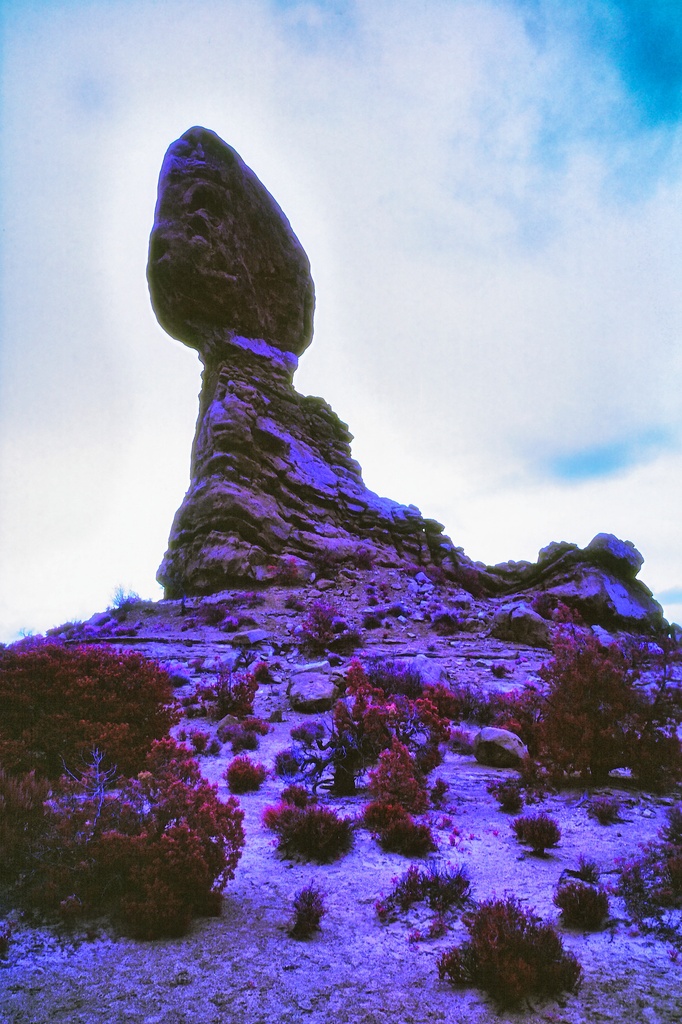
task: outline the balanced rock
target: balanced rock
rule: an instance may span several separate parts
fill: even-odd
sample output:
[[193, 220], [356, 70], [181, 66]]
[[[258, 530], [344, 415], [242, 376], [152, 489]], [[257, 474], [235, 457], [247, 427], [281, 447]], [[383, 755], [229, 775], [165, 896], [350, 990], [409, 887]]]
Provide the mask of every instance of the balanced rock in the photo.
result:
[[161, 170], [154, 224], [150, 239], [148, 277], [153, 308], [162, 327], [174, 337], [199, 350], [205, 362], [221, 357], [223, 339], [235, 335], [266, 340], [273, 347], [300, 355], [312, 340], [314, 291], [308, 258], [277, 203], [235, 151], [214, 133], [201, 127], [192, 127], [168, 149]]
[[307, 258], [279, 206], [237, 154], [211, 131], [194, 127], [171, 145], [164, 159], [149, 254], [148, 275], [152, 303], [160, 323], [169, 333], [197, 349], [204, 365], [197, 430], [192, 451], [190, 487], [174, 520], [167, 553], [157, 575], [169, 598], [212, 594], [241, 582], [286, 580], [294, 564], [303, 575], [318, 563], [440, 566], [455, 580], [462, 571], [475, 579], [479, 570], [443, 535], [440, 523], [423, 518], [417, 508], [379, 497], [364, 486], [360, 467], [351, 455], [349, 429], [322, 399], [299, 395], [292, 382], [298, 358], [312, 337], [313, 287]]

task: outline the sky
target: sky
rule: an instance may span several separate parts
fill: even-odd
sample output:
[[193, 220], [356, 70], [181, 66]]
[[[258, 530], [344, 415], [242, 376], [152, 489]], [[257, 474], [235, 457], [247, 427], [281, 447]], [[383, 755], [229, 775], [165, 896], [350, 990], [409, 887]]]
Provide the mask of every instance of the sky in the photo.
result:
[[163, 333], [150, 307], [145, 270], [159, 172], [166, 147], [195, 123], [211, 129], [237, 150], [280, 204], [310, 257], [317, 298], [314, 336], [294, 379], [299, 392], [324, 396], [354, 435], [353, 450], [369, 487], [441, 521], [455, 544], [485, 563], [529, 559], [553, 539], [586, 544], [600, 531], [633, 541], [646, 559], [640, 577], [656, 594], [671, 621], [682, 621], [682, 12], [679, 0], [42, 0], [1, 0], [0, 19], [0, 642], [94, 613], [110, 604], [116, 586], [160, 598], [155, 576], [186, 487], [202, 369], [196, 353]]

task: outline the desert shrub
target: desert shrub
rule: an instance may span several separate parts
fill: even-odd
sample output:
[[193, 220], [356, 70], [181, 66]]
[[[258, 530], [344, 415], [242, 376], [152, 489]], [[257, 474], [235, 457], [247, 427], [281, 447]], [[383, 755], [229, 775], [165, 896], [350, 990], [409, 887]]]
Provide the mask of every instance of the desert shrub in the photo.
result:
[[188, 738], [191, 744], [193, 751], [197, 754], [201, 754], [206, 751], [209, 743], [210, 737], [206, 731], [194, 730], [189, 733]]
[[368, 666], [366, 672], [368, 681], [371, 687], [381, 690], [385, 696], [400, 695], [413, 699], [421, 696], [423, 692], [423, 685], [420, 674], [417, 670], [391, 660], [373, 660]]
[[677, 804], [667, 810], [666, 814], [667, 820], [667, 824], [663, 826], [660, 831], [661, 838], [667, 843], [677, 846], [682, 847], [682, 804]]
[[352, 822], [348, 819], [340, 819], [332, 809], [313, 805], [302, 808], [286, 803], [276, 806], [266, 807], [263, 816], [263, 821], [266, 827], [275, 832], [278, 837], [278, 849], [288, 856], [295, 855], [322, 863], [333, 861], [348, 852], [352, 845], [354, 836]]
[[240, 722], [241, 727], [246, 731], [249, 731], [261, 736], [267, 735], [270, 731], [270, 726], [268, 722], [256, 716], [248, 716]]
[[283, 789], [279, 797], [283, 802], [299, 808], [305, 808], [311, 801], [311, 796], [306, 788], [303, 786], [292, 784]]
[[534, 816], [522, 816], [514, 820], [512, 827], [519, 841], [526, 845], [530, 845], [533, 853], [541, 855], [548, 848], [558, 845], [561, 835], [561, 831], [557, 823], [547, 815], [542, 812]]
[[379, 844], [384, 851], [395, 853], [410, 857], [422, 857], [437, 849], [430, 827], [426, 824], [415, 822], [411, 815], [399, 806], [393, 805], [391, 813], [387, 813], [385, 822], [378, 832]]
[[565, 952], [557, 932], [533, 913], [523, 908], [514, 896], [507, 896], [504, 900], [490, 899], [481, 904], [476, 911], [463, 917], [471, 936], [468, 941], [445, 952], [438, 961], [439, 976], [459, 986], [474, 986], [482, 989], [503, 1005], [514, 1005], [529, 995], [556, 996], [565, 991], [575, 991], [581, 975], [580, 965], [572, 954]]
[[8, 882], [12, 881], [30, 857], [34, 844], [38, 842], [44, 826], [46, 810], [45, 805], [50, 789], [49, 783], [45, 779], [36, 778], [35, 771], [17, 776], [11, 776], [0, 767], [0, 881]]
[[589, 801], [587, 809], [589, 815], [594, 818], [602, 825], [606, 825], [615, 823], [619, 821], [620, 803], [616, 798], [604, 796], [594, 797]]
[[0, 922], [0, 958], [6, 958], [9, 949], [12, 933], [12, 927], [10, 921], [5, 920]]
[[224, 773], [224, 777], [228, 784], [230, 791], [235, 794], [241, 794], [258, 790], [268, 774], [265, 766], [260, 763], [255, 763], [245, 756], [238, 756], [233, 759], [227, 767]]
[[517, 813], [521, 808], [523, 804], [523, 798], [520, 781], [512, 779], [505, 779], [491, 782], [487, 786], [487, 792], [497, 799], [501, 810], [510, 813]]
[[271, 581], [281, 586], [298, 586], [305, 583], [307, 576], [305, 565], [302, 561], [294, 556], [283, 556], [276, 566], [270, 567], [270, 577]]
[[575, 873], [576, 877], [585, 882], [593, 884], [597, 883], [599, 879], [600, 873], [599, 867], [595, 861], [581, 854], [578, 861], [578, 867]]
[[237, 728], [229, 733], [233, 753], [238, 754], [245, 750], [255, 750], [259, 748], [260, 742], [257, 734], [249, 730], [245, 730], [241, 728]]
[[531, 804], [544, 800], [548, 793], [556, 791], [556, 776], [530, 756], [522, 757], [518, 770], [518, 781], [523, 793], [526, 803]]
[[423, 688], [422, 694], [426, 698], [434, 705], [438, 713], [442, 718], [452, 720], [460, 719], [461, 705], [457, 697], [450, 688], [441, 683], [435, 684], [426, 684]]
[[103, 750], [124, 775], [140, 770], [153, 741], [165, 735], [178, 718], [173, 702], [169, 675], [155, 663], [135, 653], [122, 654], [113, 650], [92, 646], [67, 647], [52, 641], [35, 641], [24, 648], [0, 650], [0, 763], [11, 773], [35, 772], [56, 780], [64, 770], [64, 764], [74, 765], [94, 747]]
[[321, 740], [325, 735], [325, 729], [322, 722], [307, 722], [294, 727], [290, 731], [291, 738], [296, 742], [310, 746], [317, 740]]
[[554, 903], [561, 911], [563, 920], [565, 924], [590, 930], [599, 929], [608, 911], [609, 903], [607, 892], [602, 888], [581, 881], [561, 882], [556, 891], [554, 897]]
[[112, 603], [109, 610], [126, 612], [135, 606], [144, 603], [142, 599], [138, 593], [132, 590], [126, 590], [122, 585], [118, 585], [115, 589], [112, 598]]
[[221, 719], [228, 715], [233, 715], [239, 718], [245, 718], [253, 715], [253, 705], [258, 686], [258, 682], [252, 673], [237, 672], [221, 668], [218, 672], [218, 677], [210, 695], [215, 705], [215, 718]]
[[387, 827], [396, 820], [405, 820], [409, 813], [399, 805], [390, 804], [379, 801], [373, 801], [364, 806], [362, 817], [362, 822], [365, 827], [374, 833], [378, 833]]
[[[394, 738], [413, 752], [418, 760], [420, 748], [429, 747], [423, 752], [432, 767], [439, 761], [438, 744], [448, 738], [450, 727], [427, 698], [410, 699], [401, 695], [386, 696], [382, 690], [370, 685], [366, 672], [358, 661], [354, 660], [346, 673], [346, 695], [335, 702], [330, 727], [324, 737], [315, 737], [311, 742], [301, 741], [301, 771], [309, 780], [314, 790], [319, 786], [331, 789], [337, 795], [353, 795], [356, 790], [356, 780], [375, 763], [382, 751], [391, 748]], [[419, 770], [426, 770], [422, 763]]]
[[432, 807], [441, 810], [444, 804], [446, 795], [449, 789], [449, 784], [442, 779], [436, 780], [429, 793], [429, 801]]
[[311, 883], [296, 893], [294, 900], [294, 921], [288, 933], [291, 938], [300, 939], [307, 939], [319, 929], [321, 920], [326, 911], [323, 894], [314, 884]]
[[450, 739], [453, 750], [462, 754], [470, 754], [474, 753], [475, 748], [473, 740], [475, 735], [465, 728], [455, 727], [450, 730]]
[[442, 609], [431, 614], [431, 623], [434, 630], [438, 635], [445, 636], [451, 636], [461, 628], [462, 621], [458, 612]]
[[383, 621], [381, 615], [375, 611], [368, 610], [363, 613], [362, 625], [364, 629], [371, 630], [377, 629], [381, 627]]
[[627, 910], [640, 927], [645, 930], [654, 931], [672, 940], [678, 949], [682, 947], [682, 923], [679, 912], [682, 907], [682, 844], [679, 831], [682, 820], [679, 804], [667, 811], [668, 823], [659, 830], [660, 841], [653, 841], [643, 844], [641, 855], [627, 860], [618, 860], [619, 878], [617, 886], [618, 894], [623, 897]]
[[307, 650], [313, 653], [322, 653], [335, 637], [334, 621], [338, 614], [338, 610], [334, 604], [324, 601], [315, 601], [310, 606], [302, 622], [302, 646]]
[[380, 754], [377, 768], [370, 772], [369, 790], [374, 800], [389, 804], [398, 804], [408, 811], [418, 813], [426, 809], [428, 802], [428, 794], [422, 777], [418, 777], [414, 759], [405, 745], [400, 743], [394, 736], [390, 750], [385, 750]]
[[294, 778], [300, 774], [302, 757], [294, 748], [286, 748], [275, 753], [274, 764], [275, 773], [278, 777], [287, 778]]
[[105, 769], [97, 751], [83, 772], [61, 781], [48, 806], [47, 825], [23, 882], [23, 898], [38, 909], [68, 916], [108, 914], [118, 921], [127, 933], [143, 939], [182, 934], [194, 914], [216, 913], [224, 886], [233, 875], [244, 843], [243, 814], [235, 798], [219, 801], [216, 787], [207, 783], [187, 750], [169, 739], [154, 742], [138, 778], [116, 779], [117, 790], [110, 791], [114, 773]]
[[662, 786], [682, 777], [682, 753], [675, 729], [680, 720], [680, 704], [664, 676], [654, 696], [639, 691], [627, 657], [616, 644], [605, 648], [591, 631], [565, 627], [553, 642], [553, 658], [541, 669], [540, 674], [550, 688], [541, 725], [541, 760], [563, 775], [577, 774], [593, 784], [603, 784], [613, 768], [629, 768], [645, 785]]
[[412, 864], [407, 872], [399, 879], [394, 879], [394, 887], [387, 897], [383, 897], [375, 903], [375, 909], [381, 921], [387, 921], [395, 909], [406, 911], [415, 903], [423, 901], [436, 912], [441, 923], [446, 924], [444, 915], [455, 908], [459, 908], [469, 901], [470, 881], [466, 867], [462, 864], [456, 867], [432, 865], [426, 870], [421, 870]]
[[198, 616], [203, 623], [210, 626], [217, 626], [222, 623], [226, 615], [226, 611], [225, 607], [215, 603], [201, 605], [198, 612]]

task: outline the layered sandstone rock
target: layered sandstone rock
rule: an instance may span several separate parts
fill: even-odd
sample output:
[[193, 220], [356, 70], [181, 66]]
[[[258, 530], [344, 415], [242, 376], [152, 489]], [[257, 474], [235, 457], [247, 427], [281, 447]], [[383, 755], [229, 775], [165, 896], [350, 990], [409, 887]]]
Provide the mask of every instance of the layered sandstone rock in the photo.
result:
[[644, 560], [631, 541], [622, 541], [610, 534], [599, 534], [583, 549], [574, 543], [562, 542], [549, 544], [539, 552], [537, 563], [511, 562], [488, 568], [489, 579], [486, 586], [499, 588], [498, 592], [523, 598], [540, 593], [546, 595], [545, 608], [560, 601], [579, 612], [586, 622], [610, 628], [622, 627], [637, 630], [659, 630], [664, 624], [662, 608], [654, 599], [650, 590], [636, 577]]
[[[584, 551], [572, 544], [553, 544], [542, 550], [537, 563], [509, 563], [492, 567], [473, 562], [443, 534], [443, 527], [415, 508], [380, 497], [365, 487], [358, 463], [351, 456], [349, 429], [321, 398], [303, 397], [291, 383], [300, 356], [312, 340], [314, 292], [307, 256], [279, 206], [238, 154], [212, 132], [195, 126], [170, 146], [163, 163], [149, 253], [148, 278], [153, 307], [162, 326], [174, 337], [197, 350], [204, 365], [198, 422], [192, 452], [190, 487], [172, 525], [168, 550], [157, 575], [168, 597], [212, 594], [236, 584], [307, 577], [324, 563], [436, 568], [477, 596], [529, 596], [543, 591], [579, 610], [590, 623], [651, 630], [663, 625], [662, 611], [636, 576], [643, 560], [632, 544], [601, 534]], [[528, 632], [532, 611], [520, 612], [513, 601], [501, 616], [499, 628]], [[533, 620], [533, 642], [546, 642], [543, 625]]]
[[199, 416], [192, 455], [190, 487], [173, 524], [168, 551], [157, 576], [169, 596], [210, 594], [238, 582], [265, 581], [290, 572], [305, 574], [322, 561], [433, 565], [445, 562], [452, 572], [471, 564], [442, 534], [442, 525], [423, 518], [417, 508], [380, 498], [364, 486], [359, 465], [351, 457], [349, 430], [322, 399], [301, 396], [291, 384], [298, 357], [311, 341], [314, 292], [307, 257], [278, 205], [236, 153], [212, 132], [194, 127], [170, 147], [163, 163], [149, 256], [148, 275], [152, 303], [160, 323], [169, 333], [198, 350], [204, 366]]

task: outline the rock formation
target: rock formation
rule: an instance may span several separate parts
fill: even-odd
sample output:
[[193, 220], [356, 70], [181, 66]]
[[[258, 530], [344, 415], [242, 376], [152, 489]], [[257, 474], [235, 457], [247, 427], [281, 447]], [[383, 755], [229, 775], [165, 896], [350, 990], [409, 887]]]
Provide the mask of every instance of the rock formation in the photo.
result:
[[545, 609], [560, 601], [579, 612], [587, 622], [611, 628], [623, 627], [635, 630], [661, 629], [664, 623], [661, 606], [653, 599], [651, 591], [636, 577], [644, 559], [631, 542], [620, 540], [610, 534], [598, 534], [583, 550], [571, 542], [551, 543], [540, 551], [536, 563], [522, 562], [501, 564], [487, 569], [500, 588], [498, 592], [524, 598], [540, 592], [545, 594]]
[[[441, 524], [421, 516], [420, 510], [378, 496], [364, 486], [359, 464], [351, 456], [349, 429], [321, 398], [300, 396], [291, 383], [299, 358], [312, 340], [314, 292], [308, 259], [279, 206], [238, 154], [212, 132], [195, 126], [169, 147], [163, 163], [149, 251], [148, 278], [152, 304], [160, 324], [174, 337], [197, 350], [204, 366], [198, 423], [192, 451], [190, 486], [172, 526], [169, 547], [157, 576], [169, 597], [212, 594], [232, 586], [297, 576], [303, 580], [324, 563], [434, 568], [479, 596], [531, 595], [541, 590], [581, 611], [590, 622], [644, 629], [661, 627], [663, 614], [646, 587], [635, 578], [642, 559], [631, 544], [602, 534], [583, 550], [572, 544], [553, 544], [542, 550], [537, 563], [512, 563], [491, 567], [473, 562], [444, 535]], [[510, 603], [510, 622], [523, 619]]]
[[417, 508], [380, 498], [364, 486], [359, 465], [351, 458], [349, 430], [321, 398], [303, 397], [291, 385], [298, 358], [311, 341], [314, 292], [307, 258], [279, 206], [234, 151], [211, 132], [195, 126], [170, 147], [163, 162], [148, 264], [148, 277], [153, 307], [162, 326], [175, 337], [197, 349], [204, 366], [199, 416], [192, 455], [190, 487], [173, 524], [169, 546], [158, 576], [169, 596], [210, 594], [238, 582], [265, 581], [283, 573], [305, 573], [322, 561], [351, 562], [374, 560], [387, 565], [435, 565], [450, 555], [454, 567], [460, 556], [435, 521], [424, 519]]

